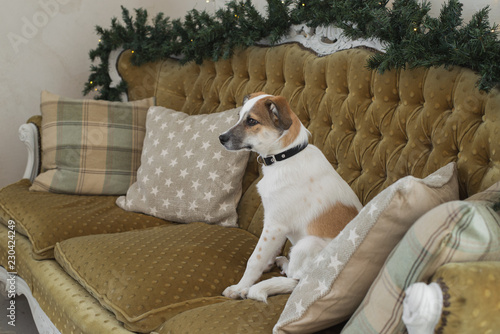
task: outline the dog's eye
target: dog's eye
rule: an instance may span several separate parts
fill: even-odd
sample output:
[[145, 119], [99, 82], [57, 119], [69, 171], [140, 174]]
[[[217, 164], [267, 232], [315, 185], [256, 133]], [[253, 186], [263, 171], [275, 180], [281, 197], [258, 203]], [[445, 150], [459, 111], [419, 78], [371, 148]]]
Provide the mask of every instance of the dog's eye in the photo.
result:
[[258, 124], [258, 121], [250, 117], [249, 117], [246, 122], [247, 122], [247, 125], [250, 126], [254, 126]]

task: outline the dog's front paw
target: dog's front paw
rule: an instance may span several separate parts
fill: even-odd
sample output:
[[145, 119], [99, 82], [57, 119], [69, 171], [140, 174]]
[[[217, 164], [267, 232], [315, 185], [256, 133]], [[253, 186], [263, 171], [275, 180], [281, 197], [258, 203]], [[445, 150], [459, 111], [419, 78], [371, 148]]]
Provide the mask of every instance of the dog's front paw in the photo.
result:
[[251, 286], [248, 292], [247, 298], [252, 299], [263, 302], [267, 303], [267, 296], [268, 298], [267, 292], [262, 290], [263, 289], [259, 289], [258, 285]]
[[233, 285], [228, 287], [222, 292], [223, 296], [234, 299], [244, 299], [247, 297], [249, 289], [240, 287], [237, 285]]

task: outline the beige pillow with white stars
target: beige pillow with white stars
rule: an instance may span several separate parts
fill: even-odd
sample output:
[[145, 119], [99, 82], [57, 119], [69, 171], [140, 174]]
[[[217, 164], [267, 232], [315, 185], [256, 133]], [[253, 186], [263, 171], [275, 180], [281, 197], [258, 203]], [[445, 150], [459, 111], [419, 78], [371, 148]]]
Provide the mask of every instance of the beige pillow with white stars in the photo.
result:
[[146, 122], [146, 135], [136, 182], [130, 186], [126, 195], [118, 198], [116, 204], [125, 210], [139, 212], [180, 223], [202, 222], [224, 226], [237, 226], [237, 217], [236, 208], [241, 196], [243, 175], [247, 165], [249, 153], [245, 151], [235, 152], [228, 151], [220, 144], [218, 136], [232, 126], [237, 120], [239, 108], [213, 114], [199, 115], [190, 115], [162, 107], [151, 107], [148, 112]]

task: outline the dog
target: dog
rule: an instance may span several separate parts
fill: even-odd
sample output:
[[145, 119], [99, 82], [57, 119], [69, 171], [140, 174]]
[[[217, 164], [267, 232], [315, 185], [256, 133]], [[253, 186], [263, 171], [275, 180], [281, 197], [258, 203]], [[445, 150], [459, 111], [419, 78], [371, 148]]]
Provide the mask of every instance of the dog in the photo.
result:
[[[363, 206], [353, 191], [335, 170], [320, 150], [315, 146], [308, 144], [309, 132], [291, 109], [285, 98], [280, 96], [274, 96], [259, 92], [245, 97], [237, 123], [218, 137], [221, 143], [227, 150], [250, 150], [259, 154], [258, 160], [262, 165], [263, 176], [257, 185], [264, 209], [264, 223], [262, 233], [254, 251], [249, 259], [244, 273], [238, 284], [227, 287], [222, 294], [233, 299], [248, 298], [267, 302], [267, 296], [292, 292], [300, 280], [307, 275], [308, 266], [326, 246], [358, 213]], [[255, 284], [264, 272], [269, 271], [276, 263], [287, 277], [275, 277]], [[278, 257], [287, 238], [291, 241], [292, 247], [288, 258], [282, 256]]]

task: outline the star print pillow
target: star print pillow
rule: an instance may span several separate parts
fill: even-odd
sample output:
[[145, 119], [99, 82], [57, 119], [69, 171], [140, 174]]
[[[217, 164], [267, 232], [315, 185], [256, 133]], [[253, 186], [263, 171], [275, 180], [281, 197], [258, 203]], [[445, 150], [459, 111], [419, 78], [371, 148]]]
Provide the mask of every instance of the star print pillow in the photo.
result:
[[290, 297], [278, 322], [274, 328], [274, 333], [297, 333], [316, 332], [340, 323], [350, 318], [363, 299], [391, 251], [420, 216], [442, 203], [458, 199], [459, 195], [456, 163], [450, 163], [422, 180], [409, 175], [399, 180], [381, 192], [369, 202], [332, 242], [323, 250], [307, 271], [309, 275], [300, 281]]
[[236, 208], [241, 196], [242, 188], [242, 178], [248, 162], [249, 151], [232, 152], [225, 150], [217, 137], [236, 122], [239, 108], [213, 114], [201, 115], [190, 115], [161, 107], [150, 107], [146, 120], [146, 134], [141, 159], [141, 165], [138, 170], [137, 181], [131, 185], [126, 194], [117, 199], [117, 205], [125, 210], [139, 212], [180, 223], [202, 222], [224, 226], [237, 226], [237, 217]]

